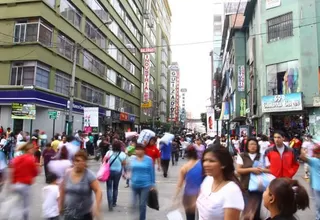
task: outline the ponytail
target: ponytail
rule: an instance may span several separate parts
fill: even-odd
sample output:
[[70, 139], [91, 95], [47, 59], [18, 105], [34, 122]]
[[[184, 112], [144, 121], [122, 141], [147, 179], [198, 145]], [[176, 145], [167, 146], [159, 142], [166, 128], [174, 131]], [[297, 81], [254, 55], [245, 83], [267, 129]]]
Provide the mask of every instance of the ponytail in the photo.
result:
[[299, 210], [303, 210], [309, 207], [309, 198], [308, 194], [306, 190], [303, 186], [301, 186], [297, 180], [293, 180], [288, 178], [277, 178], [270, 182], [269, 189], [271, 193], [275, 196], [276, 202], [277, 207], [280, 212], [280, 216], [285, 217], [291, 217]]

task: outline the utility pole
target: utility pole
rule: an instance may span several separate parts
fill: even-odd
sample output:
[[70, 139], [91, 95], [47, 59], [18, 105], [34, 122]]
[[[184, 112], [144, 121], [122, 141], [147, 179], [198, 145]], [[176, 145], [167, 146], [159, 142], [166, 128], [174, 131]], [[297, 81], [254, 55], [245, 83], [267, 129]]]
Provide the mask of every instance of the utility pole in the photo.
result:
[[73, 107], [74, 103], [75, 79], [76, 72], [77, 56], [77, 52], [78, 46], [76, 42], [73, 48], [74, 49], [73, 53], [73, 63], [71, 76], [70, 89], [69, 106], [68, 120], [67, 127], [66, 131], [68, 135], [72, 135], [73, 131]]

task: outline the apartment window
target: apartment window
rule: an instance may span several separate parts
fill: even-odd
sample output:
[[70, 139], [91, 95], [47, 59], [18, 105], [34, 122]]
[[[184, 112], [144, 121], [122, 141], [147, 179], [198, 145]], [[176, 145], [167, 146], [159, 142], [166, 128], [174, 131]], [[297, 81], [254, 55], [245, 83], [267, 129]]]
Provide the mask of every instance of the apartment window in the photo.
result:
[[101, 77], [105, 77], [106, 69], [105, 65], [98, 59], [89, 53], [90, 52], [84, 51], [83, 54], [83, 67], [89, 71], [90, 71], [101, 76]]
[[85, 31], [86, 36], [93, 41], [101, 48], [105, 50], [106, 48], [106, 39], [104, 35], [100, 32], [98, 28], [97, 28], [88, 20], [86, 20]]
[[18, 21], [15, 25], [14, 43], [31, 42], [39, 42], [45, 45], [50, 46], [52, 42], [52, 37], [53, 31], [52, 27], [40, 19], [31, 19], [23, 21]]
[[214, 18], [214, 22], [221, 22], [221, 15], [215, 15]]
[[62, 55], [72, 60], [73, 58], [73, 54], [74, 42], [69, 39], [65, 36], [59, 32], [57, 40], [58, 48], [58, 52]]
[[214, 33], [217, 37], [218, 36], [222, 35], [222, 25], [220, 24], [215, 24], [214, 27]]
[[103, 92], [97, 88], [91, 85], [84, 83], [82, 83], [81, 86], [81, 99], [85, 100], [89, 102], [101, 105], [103, 104]]
[[43, 88], [49, 89], [49, 79], [50, 67], [42, 64], [38, 63], [36, 71], [36, 86]]
[[60, 12], [62, 16], [77, 28], [80, 29], [81, 18], [82, 18], [80, 11], [79, 11], [67, 0], [61, 0], [60, 5]]
[[270, 42], [288, 37], [293, 36], [293, 27], [292, 12], [286, 14], [267, 20], [268, 40], [268, 42]]
[[118, 63], [122, 64], [123, 60], [123, 55], [121, 51], [118, 51], [117, 58]]
[[118, 110], [122, 107], [121, 104], [121, 98], [117, 97], [115, 97], [115, 104], [114, 109]]
[[122, 78], [120, 74], [117, 74], [116, 81], [116, 85], [121, 88], [122, 84]]
[[108, 53], [113, 59], [117, 60], [118, 49], [117, 48], [112, 42], [109, 42], [108, 49]]
[[116, 84], [117, 77], [117, 73], [112, 69], [108, 69], [107, 72], [107, 80], [113, 84]]
[[40, 63], [38, 63], [34, 61], [29, 61], [27, 62], [15, 62], [12, 64], [11, 75], [11, 80], [10, 84], [13, 85], [23, 85], [28, 86], [35, 85], [43, 88], [47, 88], [48, 90], [49, 84], [49, 77], [50, 67]]
[[59, 93], [66, 95], [70, 95], [69, 94], [70, 89], [69, 91], [70, 86], [71, 76], [67, 74], [63, 73], [59, 71], [57, 71], [55, 77], [55, 86], [54, 90]]
[[119, 2], [119, 0], [111, 0], [111, 4], [114, 8], [115, 10], [119, 15], [123, 20], [124, 18], [125, 13], [122, 7]]

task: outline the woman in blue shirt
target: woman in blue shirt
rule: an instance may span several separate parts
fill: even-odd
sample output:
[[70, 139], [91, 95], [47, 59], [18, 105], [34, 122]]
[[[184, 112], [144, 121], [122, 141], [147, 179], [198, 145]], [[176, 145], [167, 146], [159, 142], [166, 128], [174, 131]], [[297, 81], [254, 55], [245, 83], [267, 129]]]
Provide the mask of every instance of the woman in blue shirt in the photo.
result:
[[[149, 191], [154, 190], [155, 184], [155, 175], [153, 161], [149, 156], [145, 155], [145, 149], [143, 145], [137, 144], [135, 148], [136, 157], [132, 159], [130, 164], [131, 172], [131, 184], [133, 195], [133, 208], [135, 208], [135, 204], [139, 204], [139, 220], [146, 220], [146, 210], [147, 202]], [[136, 203], [138, 198], [139, 203]]]

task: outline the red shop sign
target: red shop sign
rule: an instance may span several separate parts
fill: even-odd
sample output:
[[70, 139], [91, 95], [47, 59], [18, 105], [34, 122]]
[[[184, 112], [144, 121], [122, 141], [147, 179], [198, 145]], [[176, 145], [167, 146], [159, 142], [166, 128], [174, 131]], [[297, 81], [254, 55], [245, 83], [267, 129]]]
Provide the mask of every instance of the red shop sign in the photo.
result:
[[124, 113], [120, 113], [120, 121], [128, 121], [129, 119], [129, 118], [128, 114]]

